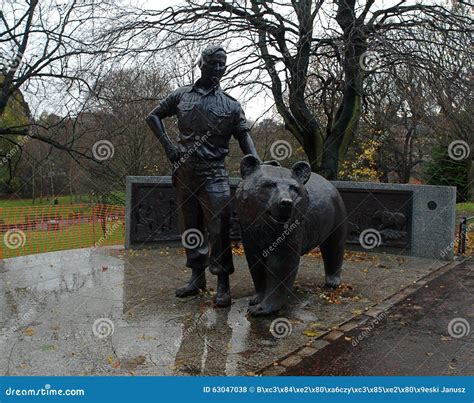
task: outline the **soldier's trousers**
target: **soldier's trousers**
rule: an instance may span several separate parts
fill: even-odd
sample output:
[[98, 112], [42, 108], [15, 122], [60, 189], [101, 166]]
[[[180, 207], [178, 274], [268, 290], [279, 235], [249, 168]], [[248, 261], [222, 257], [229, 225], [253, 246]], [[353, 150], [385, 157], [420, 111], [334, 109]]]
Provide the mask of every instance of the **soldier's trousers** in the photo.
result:
[[190, 158], [173, 170], [172, 180], [176, 190], [178, 211], [183, 244], [185, 248], [187, 259], [186, 266], [192, 268], [204, 268], [208, 266], [212, 274], [230, 274], [234, 272], [230, 236], [230, 189], [228, 175], [223, 161], [212, 162], [197, 160]]

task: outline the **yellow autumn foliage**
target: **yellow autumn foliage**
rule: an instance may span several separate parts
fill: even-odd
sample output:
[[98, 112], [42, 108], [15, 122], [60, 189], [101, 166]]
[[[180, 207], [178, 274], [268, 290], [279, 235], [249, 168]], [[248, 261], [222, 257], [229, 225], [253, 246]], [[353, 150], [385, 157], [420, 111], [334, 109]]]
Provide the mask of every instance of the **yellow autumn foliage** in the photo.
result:
[[376, 167], [376, 155], [381, 145], [380, 141], [374, 140], [369, 140], [362, 144], [360, 152], [356, 154], [355, 158], [352, 160], [346, 160], [342, 162], [340, 166], [339, 177], [346, 180], [359, 181], [378, 181], [379, 179]]

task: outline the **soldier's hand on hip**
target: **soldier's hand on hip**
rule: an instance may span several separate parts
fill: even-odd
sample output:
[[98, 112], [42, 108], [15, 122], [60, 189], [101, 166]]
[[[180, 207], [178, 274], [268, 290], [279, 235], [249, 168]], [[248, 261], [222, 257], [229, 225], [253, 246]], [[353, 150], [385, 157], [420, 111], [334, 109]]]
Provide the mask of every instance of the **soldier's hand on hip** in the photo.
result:
[[178, 148], [175, 146], [173, 146], [168, 150], [167, 155], [168, 159], [173, 163], [174, 163], [178, 162], [180, 158], [180, 154]]

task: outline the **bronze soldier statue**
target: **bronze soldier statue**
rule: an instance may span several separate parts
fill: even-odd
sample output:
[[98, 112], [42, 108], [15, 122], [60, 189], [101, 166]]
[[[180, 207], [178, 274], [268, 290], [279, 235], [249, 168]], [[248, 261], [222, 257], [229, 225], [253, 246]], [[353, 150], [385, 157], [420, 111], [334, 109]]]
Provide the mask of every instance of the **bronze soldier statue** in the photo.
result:
[[[202, 76], [192, 85], [178, 88], [159, 104], [147, 117], [147, 123], [162, 145], [168, 158], [173, 165], [172, 180], [176, 189], [182, 235], [189, 233], [199, 234], [204, 238], [197, 244], [190, 245], [184, 242], [187, 259], [186, 266], [192, 269], [191, 278], [186, 285], [176, 290], [176, 297], [185, 297], [197, 294], [206, 288], [205, 268], [209, 266], [210, 273], [218, 276], [217, 294], [215, 300], [217, 306], [229, 306], [231, 302], [229, 276], [234, 270], [229, 232], [230, 228], [230, 190], [228, 173], [225, 167], [224, 160], [229, 151], [229, 142], [232, 135], [236, 138], [244, 155], [251, 154], [258, 158], [256, 151], [244, 113], [238, 101], [227, 94], [221, 89], [219, 83], [226, 70], [226, 50], [220, 46], [211, 46], [202, 51], [198, 64]], [[179, 132], [177, 146], [172, 142], [166, 132], [162, 119], [173, 115], [177, 116]]]

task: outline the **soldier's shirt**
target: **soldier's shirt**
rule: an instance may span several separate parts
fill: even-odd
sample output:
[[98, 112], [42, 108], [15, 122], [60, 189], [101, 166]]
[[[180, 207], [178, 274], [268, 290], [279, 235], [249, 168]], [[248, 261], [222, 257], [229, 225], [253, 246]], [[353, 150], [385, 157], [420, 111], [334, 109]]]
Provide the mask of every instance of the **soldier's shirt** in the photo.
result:
[[239, 139], [250, 131], [243, 111], [239, 102], [224, 92], [218, 85], [207, 91], [200, 89], [198, 80], [194, 85], [181, 87], [174, 91], [157, 106], [151, 113], [163, 118], [176, 115], [179, 129], [178, 148], [181, 154], [190, 153], [207, 161], [223, 161], [229, 150], [229, 141], [232, 136]]

